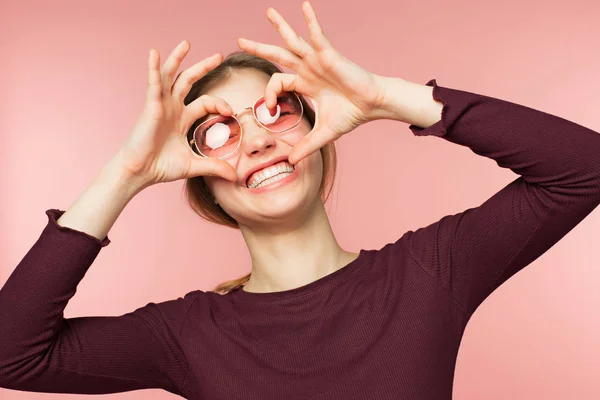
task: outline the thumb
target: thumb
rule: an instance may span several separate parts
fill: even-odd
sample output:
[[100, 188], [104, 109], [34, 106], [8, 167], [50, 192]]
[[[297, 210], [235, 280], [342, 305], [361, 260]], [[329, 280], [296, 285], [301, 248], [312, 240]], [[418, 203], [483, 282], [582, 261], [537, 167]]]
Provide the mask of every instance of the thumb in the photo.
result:
[[203, 176], [211, 176], [220, 177], [233, 182], [237, 181], [238, 177], [236, 171], [230, 164], [223, 160], [219, 159], [204, 158], [202, 159], [194, 159], [191, 164], [189, 173], [190, 177]]
[[332, 132], [324, 128], [318, 128], [314, 129], [293, 146], [293, 148], [288, 158], [289, 162], [294, 165], [296, 164], [330, 142], [336, 139]]

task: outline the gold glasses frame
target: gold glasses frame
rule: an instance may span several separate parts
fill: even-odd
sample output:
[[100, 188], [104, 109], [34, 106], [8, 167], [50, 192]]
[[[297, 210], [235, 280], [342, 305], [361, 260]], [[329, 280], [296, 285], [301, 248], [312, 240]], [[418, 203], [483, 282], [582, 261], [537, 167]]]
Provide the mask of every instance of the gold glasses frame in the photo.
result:
[[[300, 114], [297, 122], [292, 126], [283, 130], [278, 131], [270, 129], [261, 122], [256, 115], [255, 110], [258, 102], [264, 99], [264, 96], [259, 97], [251, 106], [244, 108], [236, 113], [226, 117], [231, 117], [236, 120], [240, 128], [240, 136], [236, 148], [230, 153], [224, 156], [219, 157], [216, 159], [223, 159], [234, 155], [238, 150], [243, 140], [244, 131], [241, 123], [237, 117], [241, 114], [249, 110], [252, 110], [252, 114], [256, 122], [262, 127], [268, 131], [275, 133], [280, 133], [285, 132], [294, 128], [300, 123], [304, 114], [304, 106], [298, 94], [293, 91], [282, 92], [285, 93], [292, 93], [296, 98], [300, 106]], [[202, 126], [215, 119], [223, 117], [221, 114], [204, 121], [195, 128], [192, 135], [192, 138], [189, 142], [190, 146], [194, 147], [200, 156], [207, 158], [212, 158], [204, 154], [203, 154], [197, 144], [196, 137], [197, 132]]]

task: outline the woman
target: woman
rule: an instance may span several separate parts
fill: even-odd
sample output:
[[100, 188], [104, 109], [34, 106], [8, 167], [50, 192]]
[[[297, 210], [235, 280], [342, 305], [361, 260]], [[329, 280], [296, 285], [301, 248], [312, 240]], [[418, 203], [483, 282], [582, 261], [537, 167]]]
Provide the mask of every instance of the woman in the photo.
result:
[[[138, 123], [119, 152], [82, 196], [66, 211], [48, 209], [48, 225], [0, 291], [0, 387], [31, 391], [98, 394], [157, 387], [191, 399], [451, 399], [454, 368], [462, 334], [472, 313], [492, 291], [551, 247], [600, 204], [600, 135], [572, 122], [510, 102], [438, 86], [434, 80], [425, 85], [374, 75], [343, 58], [324, 37], [312, 7], [304, 2], [303, 10], [311, 35], [309, 43], [298, 36], [280, 15], [270, 8], [267, 15], [285, 41], [287, 49], [240, 39], [239, 46], [249, 54], [236, 54], [223, 62], [217, 54], [174, 76], [190, 45], [182, 41], [159, 70], [158, 52], [150, 50], [148, 97]], [[335, 240], [322, 205], [326, 185], [335, 167], [334, 141], [363, 123], [384, 118], [408, 123], [414, 135], [436, 136], [467, 147], [522, 175], [479, 206], [444, 218], [424, 228], [404, 233], [397, 241], [377, 250], [344, 251]], [[149, 185], [185, 178], [191, 204], [201, 216], [221, 224], [240, 228], [252, 257], [252, 275], [217, 288], [220, 293], [196, 290], [170, 302], [150, 303], [122, 316], [63, 318], [63, 310], [100, 250], [109, 243], [107, 232], [130, 199]], [[295, 74], [283, 74], [256, 55], [294, 69]], [[304, 99], [303, 95], [315, 100], [316, 119]], [[263, 167], [279, 162], [281, 170]]]

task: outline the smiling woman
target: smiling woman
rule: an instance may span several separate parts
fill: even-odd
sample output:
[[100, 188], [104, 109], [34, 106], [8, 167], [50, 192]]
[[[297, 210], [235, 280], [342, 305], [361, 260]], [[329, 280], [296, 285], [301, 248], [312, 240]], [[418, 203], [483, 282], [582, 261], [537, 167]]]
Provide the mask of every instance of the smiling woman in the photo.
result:
[[[272, 76], [277, 73], [282, 73], [281, 69], [274, 63], [254, 55], [239, 51], [228, 55], [221, 64], [193, 84], [191, 89], [185, 100], [185, 104], [189, 104], [216, 86], [228, 80], [234, 72], [249, 69], [263, 73], [268, 76]], [[186, 179], [185, 186], [185, 191], [188, 202], [194, 211], [208, 222], [239, 229], [239, 223], [227, 213], [215, 200], [203, 176]], [[318, 191], [319, 195], [324, 204], [328, 200], [335, 180], [337, 161], [335, 142], [330, 142], [320, 149], [323, 165], [323, 172]], [[226, 294], [246, 284], [251, 277], [251, 273], [242, 277], [224, 282], [215, 287], [214, 291], [221, 294]], [[311, 105], [301, 95], [299, 97], [304, 109], [304, 117], [312, 128], [315, 121], [315, 114]], [[193, 140], [192, 136], [197, 127], [205, 120], [200, 118], [189, 128], [187, 136], [189, 141]]]
[[[452, 398], [457, 357], [467, 323], [488, 295], [551, 248], [600, 204], [600, 134], [574, 122], [515, 103], [462, 90], [439, 86], [434, 78], [422, 85], [399, 78], [377, 76], [346, 59], [326, 39], [311, 6], [305, 2], [302, 9], [310, 32], [310, 43], [299, 37], [279, 13], [270, 8], [266, 14], [285, 42], [285, 48], [241, 39], [237, 44], [246, 52], [208, 57], [176, 75], [191, 45], [181, 41], [161, 67], [159, 53], [152, 48], [148, 60], [148, 86], [143, 111], [120, 151], [68, 210], [47, 209], [48, 224], [0, 290], [0, 387], [39, 392], [97, 394], [159, 388], [189, 399], [439, 400]], [[398, 232], [397, 238], [378, 249], [347, 252], [338, 244], [324, 207], [334, 179], [336, 163], [334, 141], [376, 118], [404, 122], [415, 136], [442, 139], [469, 149], [520, 175], [477, 206], [448, 215], [422, 228]], [[175, 299], [146, 305], [119, 316], [64, 318], [64, 310], [101, 249], [110, 243], [107, 233], [131, 198], [150, 185], [184, 179], [190, 206], [206, 220], [239, 230], [251, 256], [252, 274], [220, 285], [213, 291], [195, 290]], [[279, 103], [282, 97], [292, 102], [297, 94], [306, 113]], [[285, 178], [259, 186], [262, 180], [290, 172]], [[296, 73], [283, 74], [274, 62], [293, 69]], [[386, 160], [385, 169], [397, 167], [393, 160]], [[394, 207], [403, 207], [400, 199], [391, 200]]]

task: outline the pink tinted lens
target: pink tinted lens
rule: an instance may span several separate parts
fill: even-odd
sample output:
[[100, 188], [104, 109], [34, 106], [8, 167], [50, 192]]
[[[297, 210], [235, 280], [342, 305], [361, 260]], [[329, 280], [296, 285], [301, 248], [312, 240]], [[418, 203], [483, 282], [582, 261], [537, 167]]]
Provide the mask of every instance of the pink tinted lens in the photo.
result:
[[234, 152], [239, 144], [241, 131], [238, 121], [234, 117], [220, 116], [208, 120], [204, 122], [196, 128], [195, 134], [196, 142], [201, 153], [207, 157], [216, 158], [223, 157]]
[[273, 114], [267, 109], [263, 99], [259, 100], [256, 104], [253, 111], [255, 116], [260, 123], [268, 129], [275, 132], [281, 132], [292, 128], [298, 124], [301, 118], [303, 110], [298, 97], [293, 92], [284, 92], [279, 95], [277, 99], [277, 106], [272, 110]]

